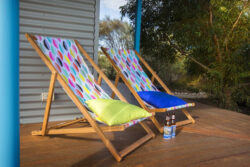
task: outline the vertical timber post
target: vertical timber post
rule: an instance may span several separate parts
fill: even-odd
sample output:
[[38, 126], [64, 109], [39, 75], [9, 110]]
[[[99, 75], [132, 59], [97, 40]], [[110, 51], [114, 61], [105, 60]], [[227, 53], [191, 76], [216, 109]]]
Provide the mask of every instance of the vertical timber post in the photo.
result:
[[140, 52], [140, 40], [141, 24], [141, 20], [142, 4], [142, 0], [136, 0], [136, 16], [135, 29], [134, 44], [134, 50], [136, 50], [139, 54]]
[[20, 166], [20, 141], [19, 132], [19, 0], [0, 0], [0, 131], [1, 135], [0, 140], [0, 167], [16, 167]]

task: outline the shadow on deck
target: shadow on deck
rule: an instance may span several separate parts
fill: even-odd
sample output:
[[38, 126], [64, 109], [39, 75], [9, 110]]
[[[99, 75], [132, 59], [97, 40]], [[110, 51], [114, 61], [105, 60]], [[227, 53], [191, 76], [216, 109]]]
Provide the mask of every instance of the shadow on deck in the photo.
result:
[[[47, 137], [33, 136], [29, 135], [32, 130], [40, 129], [41, 124], [31, 124], [21, 125], [20, 136], [21, 147], [20, 151], [21, 155], [21, 166], [25, 167], [30, 166], [42, 167], [51, 166], [115, 166], [135, 166], [139, 167], [174, 166], [250, 166], [250, 116], [198, 103], [196, 107], [192, 109], [190, 113], [196, 119], [196, 124], [187, 125], [178, 129], [176, 138], [168, 141], [164, 140], [149, 120], [147, 123], [156, 134], [156, 138], [151, 140], [124, 158], [124, 160], [118, 164], [95, 133], [90, 134], [68, 135], [46, 136]], [[144, 135], [143, 130], [137, 125], [123, 132], [111, 133], [106, 133], [114, 144], [119, 150]], [[157, 115], [160, 119], [164, 120], [166, 114], [162, 113]], [[176, 118], [182, 119], [183, 115], [178, 110]]]

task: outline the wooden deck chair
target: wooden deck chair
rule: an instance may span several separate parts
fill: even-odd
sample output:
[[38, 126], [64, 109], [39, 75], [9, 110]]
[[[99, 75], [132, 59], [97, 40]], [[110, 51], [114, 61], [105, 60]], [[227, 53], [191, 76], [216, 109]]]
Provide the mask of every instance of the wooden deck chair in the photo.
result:
[[[148, 126], [142, 122], [145, 118], [138, 119], [118, 126], [108, 126], [103, 123], [97, 123], [96, 120], [100, 121], [95, 114], [89, 111], [85, 102], [87, 99], [104, 98], [110, 98], [101, 87], [101, 79], [105, 79], [104, 80], [121, 101], [127, 102], [126, 100], [118, 90], [88, 55], [87, 53], [76, 40], [71, 40], [51, 37], [37, 36], [26, 34], [26, 37], [32, 46], [36, 51], [40, 57], [51, 71], [51, 77], [48, 95], [43, 122], [41, 130], [32, 132], [32, 135], [43, 135], [86, 133], [96, 132], [110, 152], [118, 162], [122, 160], [123, 157], [147, 141], [155, 136]], [[63, 123], [48, 128], [48, 123], [54, 88], [54, 86], [56, 79], [78, 108], [85, 118]], [[116, 149], [105, 135], [104, 132], [122, 131], [138, 122], [148, 134], [146, 135], [119, 152]], [[90, 72], [82, 56], [82, 53], [84, 55], [99, 75], [98, 83], [96, 82], [93, 76]], [[62, 128], [84, 120], [89, 122], [90, 127], [78, 128]]]
[[[173, 110], [182, 109], [182, 110], [188, 119], [186, 120], [177, 122], [176, 125], [179, 126], [185, 125], [191, 123], [195, 123], [195, 121], [189, 113], [184, 108], [190, 107], [196, 105], [193, 103], [188, 103], [184, 105], [175, 106], [167, 108], [156, 108], [141, 99], [137, 92], [140, 91], [159, 91], [154, 84], [153, 85], [155, 78], [167, 93], [167, 94], [174, 95], [163, 82], [160, 78], [156, 73], [138, 53], [134, 50], [124, 50], [122, 49], [118, 50], [111, 48], [105, 48], [101, 47], [102, 51], [107, 57], [116, 71], [117, 73], [115, 81], [115, 85], [117, 87], [120, 77], [126, 85], [137, 100], [141, 107], [148, 111], [152, 113], [160, 112], [164, 112]], [[151, 119], [154, 124], [159, 131], [159, 132], [163, 133], [163, 126], [160, 125], [158, 121], [155, 117], [151, 117]], [[152, 75], [151, 81], [139, 63], [139, 59]], [[114, 98], [114, 92], [111, 97]]]

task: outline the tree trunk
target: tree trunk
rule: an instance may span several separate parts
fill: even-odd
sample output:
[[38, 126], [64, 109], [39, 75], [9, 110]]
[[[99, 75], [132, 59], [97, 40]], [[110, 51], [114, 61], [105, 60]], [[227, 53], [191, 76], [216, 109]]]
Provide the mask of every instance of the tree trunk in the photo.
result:
[[224, 101], [224, 107], [228, 109], [235, 110], [237, 110], [237, 104], [233, 101], [232, 96], [233, 92], [233, 88], [229, 87], [225, 86], [227, 87], [224, 87], [223, 91]]
[[[219, 41], [216, 34], [215, 33], [214, 31], [213, 36], [213, 40], [216, 47], [216, 54], [217, 54], [216, 58], [217, 62], [221, 63], [222, 61], [222, 55], [221, 53]], [[213, 28], [213, 17], [212, 8], [210, 4], [209, 7], [209, 23], [212, 30]]]

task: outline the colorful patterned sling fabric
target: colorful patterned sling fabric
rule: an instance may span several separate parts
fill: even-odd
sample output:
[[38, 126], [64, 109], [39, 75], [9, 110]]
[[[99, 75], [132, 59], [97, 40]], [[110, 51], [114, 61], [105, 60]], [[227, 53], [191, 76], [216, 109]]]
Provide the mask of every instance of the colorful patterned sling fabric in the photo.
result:
[[[106, 51], [119, 69], [136, 92], [143, 91], [159, 91], [149, 78], [142, 68], [134, 51], [134, 50], [117, 49], [111, 48], [107, 48]], [[188, 103], [184, 105], [183, 105], [166, 108], [166, 111], [174, 110], [189, 107], [194, 106], [194, 103]], [[143, 101], [146, 105], [147, 107], [152, 108], [156, 108], [151, 105], [144, 101]]]
[[96, 82], [93, 76], [89, 70], [85, 62], [74, 41], [72, 40], [40, 36], [36, 36], [37, 40], [36, 41], [38, 45], [53, 65], [57, 70], [59, 74], [63, 77], [64, 80], [82, 103], [86, 105], [85, 101], [92, 99], [103, 98], [105, 99], [110, 98], [104, 91]]
[[[59, 38], [39, 36], [34, 36], [37, 38], [36, 43], [52, 64], [57, 70], [57, 71], [75, 94], [82, 103], [87, 107], [86, 101], [92, 99], [102, 98], [103, 99], [110, 99], [110, 96], [106, 94], [104, 90], [97, 84], [94, 78], [85, 62], [81, 53], [73, 40]], [[125, 126], [130, 126], [139, 122], [147, 118], [142, 119], [134, 120], [125, 124]], [[92, 117], [100, 122], [102, 122], [93, 112], [89, 112]]]
[[118, 50], [114, 49], [110, 48], [112, 49], [107, 49], [107, 51], [116, 64], [120, 69], [123, 74], [126, 78], [130, 84], [137, 92], [140, 91], [158, 91], [156, 87], [154, 86], [149, 78], [143, 70], [141, 66], [138, 61], [134, 51], [132, 50]]

